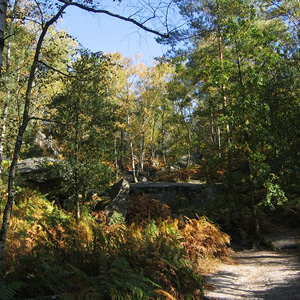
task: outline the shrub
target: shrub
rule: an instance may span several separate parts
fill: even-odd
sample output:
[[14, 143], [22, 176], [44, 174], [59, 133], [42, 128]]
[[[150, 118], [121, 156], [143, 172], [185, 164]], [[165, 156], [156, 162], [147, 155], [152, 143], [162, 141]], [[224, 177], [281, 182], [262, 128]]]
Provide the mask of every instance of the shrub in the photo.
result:
[[160, 218], [165, 219], [171, 215], [171, 211], [169, 206], [156, 199], [151, 195], [137, 195], [139, 196], [134, 196], [129, 199], [127, 206], [127, 219], [129, 223], [135, 222], [136, 223], [140, 223], [144, 221], [148, 222], [154, 219]]
[[[7, 283], [24, 282], [23, 286], [18, 294], [19, 299], [54, 295], [63, 299], [74, 296], [93, 299], [187, 299], [200, 299], [202, 292], [202, 282], [198, 267], [199, 260], [214, 257], [225, 257], [229, 252], [226, 244], [229, 240], [228, 236], [222, 233], [205, 219], [186, 219], [187, 223], [182, 220], [175, 220], [170, 218], [145, 221], [140, 224], [132, 222], [130, 226], [123, 224], [110, 226], [100, 225], [91, 218], [77, 224], [72, 216], [57, 208], [35, 192], [27, 190], [21, 202], [14, 208], [11, 228], [8, 237], [4, 277]], [[156, 201], [149, 205], [151, 214], [154, 210]]]

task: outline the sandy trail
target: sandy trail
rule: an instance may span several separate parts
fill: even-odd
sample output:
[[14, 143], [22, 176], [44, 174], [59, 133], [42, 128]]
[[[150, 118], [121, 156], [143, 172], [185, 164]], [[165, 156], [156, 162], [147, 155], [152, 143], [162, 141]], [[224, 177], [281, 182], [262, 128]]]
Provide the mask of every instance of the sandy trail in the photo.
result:
[[299, 237], [291, 232], [289, 235], [285, 234], [270, 237], [274, 246], [279, 249], [275, 251], [267, 251], [249, 250], [236, 252], [233, 264], [220, 264], [215, 271], [206, 278], [207, 288], [204, 295], [210, 300], [217, 299], [262, 299], [285, 300], [300, 299], [300, 263], [299, 250], [292, 249], [295, 245], [299, 245]]

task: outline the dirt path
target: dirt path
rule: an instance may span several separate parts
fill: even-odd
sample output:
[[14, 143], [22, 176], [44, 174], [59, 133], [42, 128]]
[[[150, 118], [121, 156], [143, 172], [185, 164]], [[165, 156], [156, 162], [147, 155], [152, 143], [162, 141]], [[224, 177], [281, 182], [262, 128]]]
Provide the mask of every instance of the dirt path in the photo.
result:
[[217, 299], [262, 299], [287, 300], [300, 299], [300, 264], [299, 249], [292, 249], [299, 245], [300, 237], [296, 234], [291, 232], [288, 234], [279, 234], [269, 237], [273, 244], [278, 250], [274, 251], [267, 251], [249, 250], [236, 252], [233, 264], [222, 264], [218, 266], [215, 272], [207, 276], [205, 296], [210, 300]]

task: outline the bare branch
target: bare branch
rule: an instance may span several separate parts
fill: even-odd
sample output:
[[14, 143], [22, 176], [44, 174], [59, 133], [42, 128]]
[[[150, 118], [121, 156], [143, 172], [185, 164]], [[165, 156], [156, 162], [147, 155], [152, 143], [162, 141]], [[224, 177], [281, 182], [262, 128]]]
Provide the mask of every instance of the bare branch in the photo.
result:
[[35, 0], [34, 1], [40, 13], [41, 18], [41, 22], [42, 28], [44, 26], [44, 22], [43, 13], [39, 3]]
[[15, 35], [14, 33], [12, 34], [11, 34], [3, 38], [5, 39], [2, 40], [6, 41], [5, 40]]
[[166, 13], [165, 18], [165, 22], [167, 29], [167, 31], [169, 31], [168, 26], [168, 18], [169, 12], [171, 5], [173, 2], [172, 0], [171, 2], [168, 3], [170, 4], [168, 4]]
[[133, 18], [136, 14], [137, 16], [139, 12], [140, 13], [142, 10], [143, 9], [139, 9], [139, 10], [129, 16], [129, 18]]
[[70, 1], [64, 0], [58, 0], [61, 2], [70, 6], [74, 6], [93, 13], [99, 13], [108, 15], [112, 17], [120, 19], [124, 21], [132, 23], [142, 29], [146, 31], [154, 34], [164, 38], [168, 38], [169, 36], [169, 32], [165, 33], [162, 33], [156, 30], [150, 28], [144, 25], [144, 22], [140, 22], [130, 17], [126, 17], [115, 13], [113, 13], [107, 10], [102, 9], [98, 9], [90, 7], [88, 7], [82, 4]]

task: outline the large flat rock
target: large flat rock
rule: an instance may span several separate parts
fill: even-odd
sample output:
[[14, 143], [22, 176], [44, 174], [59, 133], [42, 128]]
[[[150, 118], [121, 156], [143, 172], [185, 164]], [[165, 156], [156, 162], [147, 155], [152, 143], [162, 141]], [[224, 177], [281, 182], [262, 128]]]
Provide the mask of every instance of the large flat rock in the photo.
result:
[[130, 184], [130, 193], [139, 195], [144, 194], [152, 194], [157, 199], [164, 202], [167, 202], [171, 200], [183, 198], [186, 199], [185, 203], [194, 204], [201, 207], [206, 206], [211, 206], [215, 197], [220, 191], [223, 185], [217, 184], [187, 183], [163, 182], [139, 182], [141, 183]]
[[37, 173], [43, 171], [44, 169], [43, 165], [57, 162], [57, 159], [52, 158], [48, 157], [37, 157], [35, 158], [28, 158], [21, 161], [17, 163], [16, 168], [16, 169], [20, 174]]
[[131, 183], [129, 188], [133, 191], [144, 190], [157, 190], [178, 189], [187, 189], [194, 190], [201, 189], [205, 189], [211, 186], [212, 185], [197, 183], [184, 183], [164, 182], [142, 182], [138, 183]]

